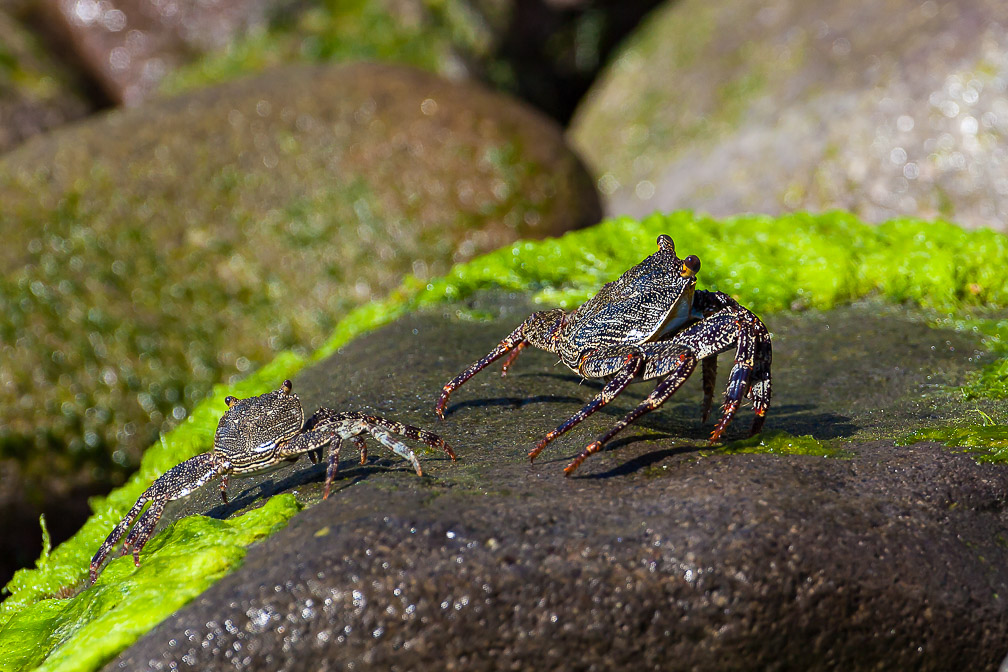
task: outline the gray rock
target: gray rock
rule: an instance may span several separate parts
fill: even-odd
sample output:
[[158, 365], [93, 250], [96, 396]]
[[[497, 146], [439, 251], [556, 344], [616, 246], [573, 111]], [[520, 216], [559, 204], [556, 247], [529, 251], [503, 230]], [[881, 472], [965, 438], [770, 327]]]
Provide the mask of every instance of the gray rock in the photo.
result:
[[[20, 472], [0, 481], [23, 481], [29, 501], [49, 512], [61, 511], [73, 492], [88, 494], [116, 483], [160, 432], [174, 425], [215, 384], [259, 366], [286, 348], [318, 349], [345, 312], [397, 288], [408, 273], [422, 280], [444, 274], [452, 264], [524, 237], [553, 235], [597, 221], [601, 209], [591, 180], [554, 123], [515, 101], [474, 84], [453, 82], [409, 68], [359, 64], [337, 67], [294, 67], [139, 108], [115, 112], [29, 141], [0, 158], [0, 217], [12, 223], [0, 248], [0, 310], [4, 337], [0, 349], [0, 442], [4, 459], [16, 462]], [[15, 539], [4, 526], [12, 519], [0, 510], [0, 557], [27, 562], [38, 556], [38, 508], [23, 526], [29, 536]], [[58, 541], [74, 530], [89, 514], [83, 497], [76, 497], [77, 516], [50, 516], [50, 530]], [[0, 583], [14, 567], [0, 565]]]
[[687, 0], [668, 3], [633, 36], [582, 103], [571, 126], [570, 136], [599, 177], [610, 213], [641, 215], [657, 210], [696, 209], [716, 215], [842, 208], [875, 222], [901, 215], [950, 218], [965, 226], [1008, 230], [1008, 80], [1008, 5], [998, 0], [967, 0], [949, 3], [913, 0], [830, 2], [765, 1], [717, 2]]
[[[294, 518], [288, 528], [249, 550], [244, 565], [142, 639], [106, 669], [441, 669], [995, 669], [1008, 645], [1006, 511], [1008, 471], [927, 442], [901, 448], [871, 436], [893, 436], [922, 421], [956, 413], [958, 401], [931, 386], [957, 382], [975, 365], [977, 342], [960, 333], [928, 329], [909, 312], [866, 303], [825, 314], [766, 316], [775, 338], [775, 399], [766, 427], [843, 440], [848, 458], [707, 452], [699, 417], [699, 381], [693, 381], [660, 410], [643, 418], [567, 480], [560, 471], [568, 459], [645, 393], [649, 384], [638, 385], [555, 443], [530, 467], [524, 452], [596, 391], [541, 352], [524, 353], [505, 379], [486, 371], [454, 394], [445, 423], [436, 423], [431, 410], [441, 384], [507, 333], [530, 309], [523, 301], [489, 294], [468, 307], [499, 316], [486, 324], [457, 320], [454, 309], [412, 316], [355, 342], [294, 380], [305, 406], [371, 410], [435, 429], [457, 447], [458, 464], [432, 453], [422, 456], [427, 476], [418, 479], [405, 464], [375, 449], [366, 467], [345, 459], [335, 493]], [[279, 490], [295, 490], [304, 501], [317, 502], [324, 473], [306, 463], [246, 483], [233, 508], [220, 507], [216, 488], [208, 488], [167, 510], [169, 520], [194, 510], [221, 516]], [[737, 438], [749, 423], [742, 417], [729, 431]]]

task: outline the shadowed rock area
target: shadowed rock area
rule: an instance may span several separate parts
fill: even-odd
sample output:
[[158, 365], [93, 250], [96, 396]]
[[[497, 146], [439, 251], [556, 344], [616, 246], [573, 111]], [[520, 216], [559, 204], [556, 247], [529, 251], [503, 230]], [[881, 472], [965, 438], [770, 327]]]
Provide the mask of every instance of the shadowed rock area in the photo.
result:
[[[288, 528], [248, 551], [244, 566], [143, 638], [107, 669], [345, 669], [583, 669], [996, 669], [1008, 646], [1004, 596], [1008, 588], [1008, 545], [1004, 534], [1008, 471], [928, 442], [899, 448], [886, 438], [957, 411], [955, 398], [934, 387], [958, 382], [983, 359], [972, 336], [929, 329], [911, 312], [865, 303], [827, 313], [764, 317], [775, 336], [775, 399], [766, 428], [828, 439], [846, 451], [843, 458], [710, 451], [699, 417], [699, 380], [691, 380], [672, 401], [632, 426], [569, 480], [561, 472], [568, 459], [649, 391], [644, 382], [552, 444], [532, 466], [525, 451], [598, 390], [536, 351], [522, 355], [505, 379], [488, 370], [454, 393], [443, 424], [431, 412], [441, 385], [512, 329], [533, 307], [514, 297], [484, 294], [471, 304], [409, 317], [354, 342], [293, 381], [305, 407], [368, 410], [437, 430], [456, 447], [458, 463], [431, 452], [421, 456], [425, 478], [376, 445], [364, 467], [347, 450], [333, 495], [294, 518]], [[324, 473], [306, 461], [267, 476], [231, 484], [232, 505], [223, 507], [213, 486], [167, 508], [166, 521], [193, 512], [228, 515], [280, 490], [294, 490], [305, 502], [318, 502]], [[455, 309], [493, 316], [486, 323], [458, 319]], [[750, 420], [745, 412], [729, 430], [729, 438], [741, 437]]]

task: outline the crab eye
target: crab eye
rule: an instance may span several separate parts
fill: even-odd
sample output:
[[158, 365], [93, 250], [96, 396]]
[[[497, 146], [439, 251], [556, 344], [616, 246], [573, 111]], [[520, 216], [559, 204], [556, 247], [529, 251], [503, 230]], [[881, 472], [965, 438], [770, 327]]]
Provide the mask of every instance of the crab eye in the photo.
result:
[[699, 258], [695, 255], [690, 255], [683, 260], [683, 268], [680, 274], [684, 277], [694, 276], [699, 272], [701, 265]]
[[281, 390], [286, 394], [289, 394], [292, 389], [292, 382], [288, 379], [283, 382]]
[[234, 405], [238, 401], [236, 397], [232, 396], [228, 396], [224, 399], [225, 403], [229, 408]]

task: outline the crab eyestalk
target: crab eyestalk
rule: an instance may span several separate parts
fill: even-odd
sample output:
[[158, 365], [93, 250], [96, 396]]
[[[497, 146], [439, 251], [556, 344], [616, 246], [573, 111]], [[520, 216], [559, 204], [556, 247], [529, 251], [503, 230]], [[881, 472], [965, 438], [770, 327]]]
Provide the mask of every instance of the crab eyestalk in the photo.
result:
[[701, 264], [700, 259], [695, 255], [688, 255], [682, 262], [682, 269], [680, 272], [681, 277], [688, 278], [696, 276], [700, 270]]

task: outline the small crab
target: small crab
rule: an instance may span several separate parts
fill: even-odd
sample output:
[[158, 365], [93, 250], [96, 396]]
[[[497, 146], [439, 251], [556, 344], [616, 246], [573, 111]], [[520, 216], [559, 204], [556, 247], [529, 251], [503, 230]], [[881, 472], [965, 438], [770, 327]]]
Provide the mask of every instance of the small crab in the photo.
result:
[[702, 364], [704, 397], [702, 417], [705, 423], [712, 407], [718, 354], [734, 347], [736, 352], [725, 395], [722, 417], [709, 437], [712, 443], [718, 440], [734, 416], [744, 394], [752, 400], [756, 414], [750, 434], [760, 432], [771, 397], [771, 338], [766, 326], [755, 315], [723, 292], [694, 290], [701, 260], [694, 255], [677, 258], [672, 237], [662, 234], [657, 239], [658, 250], [612, 282], [572, 312], [556, 309], [534, 313], [492, 350], [445, 385], [434, 410], [442, 419], [450, 394], [484, 367], [510, 352], [501, 370], [504, 376], [520, 352], [529, 344], [558, 355], [564, 364], [587, 379], [613, 376], [596, 397], [545, 437], [528, 454], [533, 461], [547, 444], [614, 399], [633, 380], [662, 379], [649, 396], [615, 425], [588, 446], [563, 470], [571, 475], [583, 461], [636, 419], [664, 403], [691, 374], [699, 360]]
[[[183, 461], [158, 478], [138, 499], [131, 509], [109, 534], [90, 562], [90, 579], [93, 584], [103, 562], [139, 515], [139, 522], [124, 540], [122, 555], [132, 549], [134, 563], [139, 567], [139, 553], [152, 534], [166, 504], [186, 496], [219, 475], [221, 498], [227, 504], [226, 487], [230, 474], [242, 475], [265, 470], [296, 460], [304, 453], [316, 464], [320, 461], [323, 447], [331, 445], [322, 499], [327, 498], [337, 470], [338, 455], [343, 439], [348, 439], [359, 449], [361, 465], [366, 462], [367, 448], [362, 435], [369, 434], [397, 454], [409, 461], [418, 475], [423, 475], [414, 451], [391, 435], [398, 434], [444, 450], [453, 461], [457, 458], [450, 446], [438, 436], [422, 429], [376, 416], [353, 412], [336, 412], [322, 407], [306, 422], [298, 396], [292, 393], [292, 383], [287, 379], [279, 390], [245, 399], [229, 396], [225, 399], [228, 409], [219, 421], [212, 450]], [[149, 501], [150, 506], [144, 514], [140, 514]]]

